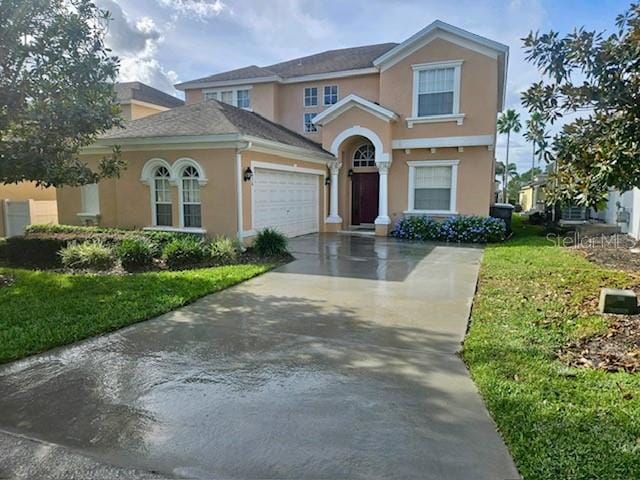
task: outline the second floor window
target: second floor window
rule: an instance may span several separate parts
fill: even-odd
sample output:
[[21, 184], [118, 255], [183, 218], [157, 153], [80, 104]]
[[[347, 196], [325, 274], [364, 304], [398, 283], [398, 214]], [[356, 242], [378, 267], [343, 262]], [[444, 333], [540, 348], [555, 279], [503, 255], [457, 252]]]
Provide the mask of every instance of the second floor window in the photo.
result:
[[230, 90], [228, 91], [224, 91], [220, 92], [220, 101], [221, 101], [228, 104], [233, 105], [233, 92], [234, 91]]
[[414, 96], [413, 117], [423, 117], [459, 114], [459, 98], [461, 62], [442, 62], [435, 64], [414, 65]]
[[338, 100], [338, 85], [332, 85], [330, 86], [324, 86], [324, 105], [326, 106], [335, 104]]
[[304, 107], [317, 106], [318, 104], [318, 91], [317, 87], [305, 87], [304, 90]]
[[307, 133], [312, 133], [317, 132], [317, 129], [313, 122], [314, 117], [318, 114], [315, 113], [304, 113], [304, 119], [303, 117], [304, 125], [304, 132]]
[[249, 90], [244, 89], [246, 90], [237, 90], [237, 105], [235, 105], [239, 108], [250, 109], [251, 107]]

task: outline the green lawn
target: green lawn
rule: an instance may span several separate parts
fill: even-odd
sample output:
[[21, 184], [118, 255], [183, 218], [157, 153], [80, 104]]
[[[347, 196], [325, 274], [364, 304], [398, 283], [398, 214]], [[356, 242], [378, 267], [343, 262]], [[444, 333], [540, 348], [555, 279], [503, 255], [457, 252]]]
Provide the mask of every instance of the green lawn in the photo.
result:
[[487, 247], [481, 269], [479, 289], [474, 303], [471, 327], [464, 346], [464, 358], [524, 478], [529, 480], [606, 479], [630, 480], [640, 478], [640, 376], [627, 373], [608, 373], [567, 367], [555, 357], [558, 350], [567, 340], [605, 330], [607, 322], [599, 315], [586, 313], [580, 305], [598, 295], [602, 286], [626, 287], [636, 282], [630, 274], [606, 269], [590, 263], [574, 251], [554, 246], [533, 227], [525, 227], [516, 222], [516, 235], [511, 241]]
[[266, 264], [246, 264], [173, 272], [154, 272], [120, 276], [94, 275], [73, 275], [42, 271], [0, 268], [0, 273], [15, 276], [15, 283], [9, 287], [0, 288], [0, 363], [9, 361], [123, 327], [158, 315], [190, 302], [207, 294], [226, 288], [264, 272], [273, 266]]

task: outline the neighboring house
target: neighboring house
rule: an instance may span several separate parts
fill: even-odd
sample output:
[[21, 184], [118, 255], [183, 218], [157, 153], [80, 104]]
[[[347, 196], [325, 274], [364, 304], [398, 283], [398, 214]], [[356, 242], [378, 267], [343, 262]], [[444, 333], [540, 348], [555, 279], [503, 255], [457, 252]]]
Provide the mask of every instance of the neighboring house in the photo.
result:
[[165, 111], [178, 106], [184, 105], [184, 101], [140, 82], [122, 82], [115, 85], [116, 95], [116, 100], [120, 104], [122, 111], [122, 117], [126, 120], [133, 120], [157, 113]]
[[636, 239], [640, 239], [640, 189], [634, 187], [632, 190], [622, 193], [616, 190], [609, 191], [607, 204], [606, 208], [598, 213], [598, 217], [608, 224], [615, 224], [619, 226], [622, 233], [626, 233]]
[[519, 203], [525, 213], [545, 210], [545, 201], [546, 197], [545, 192], [545, 188], [547, 181], [547, 174], [541, 174], [535, 176], [533, 180], [522, 184], [519, 193]]
[[[179, 84], [175, 87], [185, 92], [186, 105], [127, 123], [125, 129], [111, 131], [83, 153], [88, 161], [95, 162], [116, 143], [121, 146], [129, 166], [119, 179], [102, 181], [95, 193], [98, 223], [111, 226], [177, 229], [249, 239], [260, 229], [271, 225], [290, 236], [319, 231], [335, 231], [364, 226], [386, 236], [393, 223], [405, 215], [445, 216], [455, 214], [487, 215], [494, 196], [494, 154], [497, 112], [503, 109], [507, 71], [508, 47], [437, 20], [400, 44], [390, 43], [330, 51], [264, 67], [251, 66]], [[60, 215], [62, 223], [77, 223], [81, 194], [76, 188], [60, 190]]]

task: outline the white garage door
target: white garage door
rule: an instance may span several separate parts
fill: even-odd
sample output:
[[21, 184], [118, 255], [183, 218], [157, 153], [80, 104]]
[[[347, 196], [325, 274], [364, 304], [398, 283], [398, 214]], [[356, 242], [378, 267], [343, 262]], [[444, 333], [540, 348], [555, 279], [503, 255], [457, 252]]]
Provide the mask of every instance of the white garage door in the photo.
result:
[[267, 227], [274, 228], [290, 237], [316, 232], [320, 229], [318, 225], [319, 207], [318, 176], [312, 174], [272, 170], [257, 167], [254, 172], [253, 197], [253, 218], [254, 230], [258, 231]]

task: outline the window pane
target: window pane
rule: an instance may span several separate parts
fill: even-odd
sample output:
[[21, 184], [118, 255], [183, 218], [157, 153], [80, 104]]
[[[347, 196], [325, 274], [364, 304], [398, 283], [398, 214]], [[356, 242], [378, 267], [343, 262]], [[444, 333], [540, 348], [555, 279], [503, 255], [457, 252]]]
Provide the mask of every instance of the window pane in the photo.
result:
[[217, 100], [218, 96], [217, 97], [217, 92], [205, 92], [204, 96], [205, 100], [209, 100], [214, 99], [212, 100]]
[[446, 211], [450, 210], [450, 202], [451, 188], [416, 188], [414, 195], [414, 208], [417, 210], [437, 210]]
[[161, 226], [172, 226], [172, 208], [171, 204], [156, 204], [156, 225]]
[[304, 105], [308, 107], [309, 106], [317, 106], [317, 87], [308, 87], [304, 89]]
[[169, 183], [169, 179], [155, 179], [155, 198], [156, 202], [171, 203], [171, 195]]
[[418, 94], [418, 116], [440, 115], [453, 113], [453, 92], [446, 93]]
[[431, 93], [452, 92], [454, 89], [454, 76], [455, 68], [446, 68], [444, 69], [433, 69], [421, 71], [419, 72], [418, 83], [418, 93]]
[[188, 203], [200, 203], [200, 191], [199, 184], [197, 179], [183, 179], [183, 202]]
[[221, 94], [221, 101], [228, 104], [233, 104], [233, 91], [222, 91]]
[[317, 130], [316, 126], [312, 123], [313, 118], [316, 116], [316, 113], [304, 113], [304, 130], [307, 134], [308, 133], [316, 132]]
[[201, 227], [201, 206], [198, 204], [194, 205], [188, 204], [184, 206], [184, 227], [194, 227], [198, 228]]
[[338, 98], [338, 89], [337, 85], [334, 85], [330, 86], [325, 86], [324, 89], [324, 104], [327, 105], [331, 105], [337, 103]]
[[439, 166], [435, 167], [415, 167], [414, 188], [451, 188], [451, 180], [452, 168], [448, 166]]
[[249, 108], [251, 107], [250, 102], [250, 94], [249, 90], [244, 89], [246, 90], [238, 90], [237, 93], [237, 101], [238, 105], [236, 105], [240, 108]]

